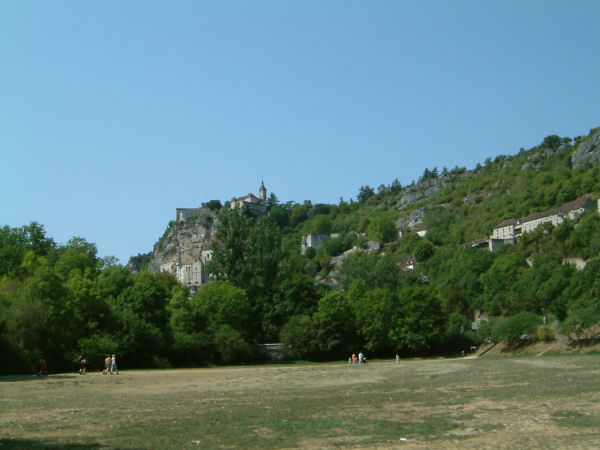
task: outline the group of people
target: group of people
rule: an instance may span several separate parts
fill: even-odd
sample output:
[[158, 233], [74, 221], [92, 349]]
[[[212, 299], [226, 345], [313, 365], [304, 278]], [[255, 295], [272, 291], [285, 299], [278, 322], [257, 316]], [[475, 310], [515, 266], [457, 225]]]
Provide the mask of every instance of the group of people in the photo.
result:
[[111, 358], [111, 355], [107, 355], [104, 361], [104, 367], [103, 374], [108, 374], [112, 375], [116, 373], [118, 376], [118, 372], [116, 364], [116, 357], [114, 353]]
[[[111, 374], [111, 375], [119, 373], [117, 368], [116, 361], [116, 354], [107, 355], [104, 361], [104, 367], [103, 374]], [[79, 374], [84, 376], [87, 372], [87, 361], [81, 354], [79, 357]], [[45, 361], [44, 363], [44, 369], [45, 367]]]
[[363, 365], [367, 363], [366, 357], [364, 356], [362, 352], [360, 352], [358, 356], [358, 357], [353, 353], [350, 358], [349, 356], [348, 364], [355, 365]]

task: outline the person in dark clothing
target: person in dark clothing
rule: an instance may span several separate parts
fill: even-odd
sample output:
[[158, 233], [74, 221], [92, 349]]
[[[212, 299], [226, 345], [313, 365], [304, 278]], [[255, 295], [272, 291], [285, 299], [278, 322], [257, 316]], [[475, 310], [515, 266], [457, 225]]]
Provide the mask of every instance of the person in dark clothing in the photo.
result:
[[47, 370], [46, 364], [46, 360], [43, 358], [42, 357], [39, 361], [39, 367], [40, 367], [38, 375], [41, 376], [43, 375], [46, 376], [48, 375]]

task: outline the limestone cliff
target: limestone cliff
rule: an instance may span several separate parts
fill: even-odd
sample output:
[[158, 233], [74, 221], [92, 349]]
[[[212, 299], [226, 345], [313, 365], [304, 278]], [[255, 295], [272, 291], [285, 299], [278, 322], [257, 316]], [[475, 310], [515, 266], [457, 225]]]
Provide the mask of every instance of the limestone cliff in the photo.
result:
[[600, 162], [600, 133], [597, 128], [590, 136], [580, 143], [577, 149], [572, 156], [572, 164], [573, 168], [584, 167], [588, 163], [594, 164]]
[[218, 220], [216, 214], [211, 212], [182, 220], [171, 222], [163, 235], [155, 245], [152, 254], [152, 258], [148, 268], [149, 272], [156, 273], [162, 270], [170, 272], [175, 274], [175, 267], [180, 267], [194, 260], [203, 261], [203, 252], [210, 250], [210, 245], [215, 233]]

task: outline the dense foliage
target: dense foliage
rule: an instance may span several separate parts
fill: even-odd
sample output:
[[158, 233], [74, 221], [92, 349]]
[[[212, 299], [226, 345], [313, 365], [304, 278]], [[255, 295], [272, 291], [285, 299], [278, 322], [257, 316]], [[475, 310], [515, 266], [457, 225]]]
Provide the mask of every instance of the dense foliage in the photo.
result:
[[[171, 275], [148, 273], [149, 255], [133, 257], [128, 268], [115, 264], [114, 258], [99, 259], [95, 245], [77, 237], [62, 246], [55, 243], [36, 222], [20, 228], [0, 228], [0, 373], [33, 372], [39, 358], [46, 358], [52, 371], [72, 369], [79, 354], [86, 356], [92, 367], [100, 367], [106, 353], [117, 352], [122, 367], [158, 367], [259, 362], [264, 358], [256, 343], [283, 342], [290, 358], [341, 359], [359, 351], [375, 356], [457, 353], [487, 338], [515, 343], [524, 336], [550, 340], [555, 335], [551, 323], [560, 323], [562, 331], [587, 340], [597, 339], [596, 324], [600, 323], [600, 216], [595, 208], [577, 219], [554, 227], [547, 224], [496, 252], [459, 245], [489, 235], [493, 227], [505, 219], [516, 218], [550, 209], [587, 194], [598, 196], [600, 189], [600, 165], [571, 169], [571, 155], [583, 138], [572, 139], [549, 136], [537, 147], [510, 157], [501, 155], [470, 171], [463, 168], [425, 170], [419, 182], [403, 187], [397, 179], [376, 189], [361, 185], [356, 200], [337, 204], [281, 203], [273, 193], [268, 200], [269, 215], [257, 217], [213, 201], [211, 205], [218, 213], [218, 225], [208, 268], [212, 281], [192, 297]], [[301, 236], [310, 232], [331, 235], [320, 248], [300, 251]], [[421, 226], [428, 231], [425, 237], [411, 231], [402, 218], [425, 211]], [[477, 332], [470, 330], [475, 311], [486, 313], [492, 318]], [[428, 195], [408, 203], [404, 199], [422, 187], [437, 187]], [[586, 260], [585, 268], [578, 271], [568, 258]], [[349, 250], [348, 256], [334, 265], [331, 260]]]

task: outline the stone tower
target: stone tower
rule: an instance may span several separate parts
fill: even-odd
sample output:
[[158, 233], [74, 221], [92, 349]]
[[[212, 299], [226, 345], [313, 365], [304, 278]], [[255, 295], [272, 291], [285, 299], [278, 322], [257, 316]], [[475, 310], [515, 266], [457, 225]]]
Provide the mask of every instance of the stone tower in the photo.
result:
[[261, 181], [261, 185], [259, 189], [259, 198], [263, 204], [266, 204], [267, 198], [267, 191], [264, 185], [264, 181]]

